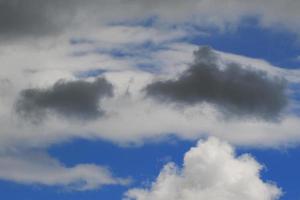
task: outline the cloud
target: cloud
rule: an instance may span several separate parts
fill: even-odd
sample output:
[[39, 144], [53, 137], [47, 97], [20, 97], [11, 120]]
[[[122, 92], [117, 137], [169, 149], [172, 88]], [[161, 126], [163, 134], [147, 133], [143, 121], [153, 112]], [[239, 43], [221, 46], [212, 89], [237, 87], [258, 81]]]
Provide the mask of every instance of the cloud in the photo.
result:
[[[286, 145], [299, 142], [299, 118], [284, 110], [279, 121], [267, 121], [260, 118], [233, 118], [229, 120], [220, 120], [220, 111], [210, 104], [206, 103], [189, 106], [185, 106], [175, 110], [173, 104], [167, 104], [145, 97], [141, 90], [158, 76], [165, 80], [173, 77], [177, 74], [186, 70], [193, 59], [193, 52], [199, 47], [183, 42], [163, 43], [160, 49], [140, 51], [141, 56], [112, 57], [95, 54], [77, 57], [67, 56], [72, 52], [82, 48], [85, 44], [74, 45], [65, 49], [60, 46], [41, 50], [22, 47], [14, 48], [2, 48], [3, 52], [0, 56], [5, 66], [1, 76], [10, 80], [11, 84], [4, 87], [6, 95], [1, 98], [0, 111], [0, 122], [2, 130], [0, 134], [0, 150], [12, 147], [30, 147], [45, 148], [57, 143], [62, 143], [73, 138], [103, 139], [122, 144], [147, 142], [149, 138], [163, 138], [170, 134], [174, 134], [180, 138], [192, 140], [198, 139], [204, 135], [210, 135], [218, 137], [237, 145], [258, 146], [271, 146]], [[65, 116], [53, 108], [42, 108], [41, 111], [46, 113], [47, 118], [38, 126], [31, 123], [26, 123], [11, 110], [15, 108], [14, 104], [20, 97], [20, 90], [34, 89], [49, 90], [59, 79], [70, 80], [77, 80], [76, 76], [79, 71], [89, 71], [89, 66], [95, 66], [100, 69], [106, 69], [102, 75], [109, 83], [113, 84], [114, 96], [110, 98], [101, 98], [98, 109], [105, 112], [105, 117], [93, 118], [87, 118], [92, 120], [85, 121], [84, 126], [80, 123], [74, 123], [74, 120], [62, 120], [61, 116], [70, 119], [76, 118], [77, 114]], [[284, 76], [289, 81], [294, 81], [295, 84], [299, 83], [299, 70], [281, 69], [262, 60], [220, 52], [214, 51], [221, 57], [217, 60], [223, 64], [235, 62], [244, 67], [251, 66], [255, 69], [264, 71], [273, 76]], [[145, 60], [154, 63], [160, 71], [151, 73], [135, 67], [140, 62], [145, 62], [144, 55], [148, 58]], [[33, 69], [34, 73], [24, 72], [29, 66]], [[102, 45], [86, 44], [97, 48], [101, 49]], [[126, 46], [131, 45], [128, 39]], [[124, 46], [116, 47], [121, 50]], [[26, 119], [33, 120], [27, 115]], [[35, 56], [36, 59], [27, 59]]]
[[249, 155], [245, 154], [237, 157], [232, 146], [215, 138], [211, 138], [205, 141], [200, 141], [196, 147], [190, 149], [184, 156], [184, 163], [182, 169], [179, 168], [173, 163], [166, 164], [155, 181], [151, 185], [149, 188], [138, 188], [130, 189], [125, 195], [124, 199], [131, 200], [166, 200], [170, 199], [175, 200], [227, 200], [273, 200], [278, 199], [281, 195], [281, 190], [275, 184], [268, 182], [264, 182], [260, 177], [260, 172], [262, 167], [254, 158]]
[[[298, 0], [283, 1], [279, 0], [270, 1], [202, 0], [163, 0], [159, 1], [135, 0], [88, 0], [84, 1], [76, 0], [0, 0], [0, 58], [3, 68], [1, 72], [1, 79], [10, 81], [1, 83], [0, 90], [0, 167], [0, 178], [30, 184], [56, 185], [69, 187], [81, 190], [98, 188], [106, 184], [124, 184], [123, 179], [113, 178], [103, 167], [89, 164], [80, 164], [73, 167], [67, 167], [44, 153], [38, 154], [30, 152], [31, 148], [44, 149], [54, 144], [61, 143], [74, 138], [104, 139], [119, 143], [144, 142], [151, 138], [162, 138], [171, 133], [181, 138], [194, 140], [205, 135], [215, 135], [238, 145], [260, 145], [271, 146], [299, 142], [299, 118], [287, 114], [280, 123], [268, 123], [260, 121], [220, 121], [215, 114], [215, 110], [208, 105], [194, 105], [178, 111], [165, 104], [145, 100], [140, 92], [156, 74], [146, 73], [136, 66], [149, 63], [168, 75], [182, 71], [190, 60], [191, 52], [194, 46], [182, 41], [190, 38], [190, 32], [179, 25], [188, 21], [190, 25], [210, 26], [223, 28], [239, 26], [245, 17], [258, 18], [258, 24], [265, 27], [286, 27], [289, 31], [300, 32]], [[87, 72], [92, 69], [105, 69], [103, 75], [108, 81], [100, 78], [93, 82], [80, 80], [72, 81], [56, 81], [60, 79], [74, 80], [77, 72]], [[21, 122], [10, 109], [15, 109], [21, 118], [36, 121], [48, 117], [39, 127], [34, 124]], [[299, 70], [281, 70], [284, 74], [299, 82]], [[93, 119], [83, 126], [71, 120], [62, 120], [59, 116], [67, 118]], [[140, 22], [152, 16], [158, 16], [150, 26], [143, 27]], [[86, 39], [91, 42], [74, 45], [68, 42], [73, 38]], [[15, 154], [5, 153], [7, 149], [25, 150], [24, 154]], [[120, 51], [129, 54], [124, 57], [117, 57], [109, 53]], [[142, 45], [149, 43], [157, 45], [155, 51]], [[235, 110], [239, 115], [247, 110], [233, 107], [231, 111]], [[24, 45], [19, 39], [32, 39]], [[271, 72], [279, 69], [268, 64]], [[101, 117], [106, 112], [108, 117]], [[42, 42], [36, 45], [36, 40]], [[256, 63], [256, 59], [249, 63]], [[253, 111], [253, 116], [258, 114]]]
[[[10, 80], [10, 84], [3, 87], [3, 91], [7, 95], [1, 96], [0, 113], [0, 124], [2, 130], [0, 134], [0, 150], [15, 147], [46, 148], [54, 144], [61, 143], [74, 138], [103, 139], [119, 144], [142, 143], [146, 142], [150, 139], [160, 139], [172, 134], [182, 139], [195, 140], [207, 135], [215, 136], [238, 145], [271, 147], [298, 143], [300, 138], [298, 129], [300, 128], [299, 118], [289, 111], [290, 99], [287, 108], [280, 115], [280, 121], [267, 121], [260, 118], [230, 118], [230, 120], [222, 120], [220, 110], [211, 104], [205, 103], [183, 106], [175, 110], [173, 104], [167, 104], [148, 98], [141, 91], [158, 76], [165, 80], [172, 78], [186, 70], [193, 58], [193, 52], [199, 47], [186, 43], [171, 42], [164, 45], [158, 50], [139, 51], [143, 55], [149, 56], [146, 60], [155, 63], [159, 71], [151, 73], [138, 68], [133, 68], [137, 62], [144, 61], [144, 56], [115, 58], [108, 56], [104, 58], [100, 55], [74, 57], [64, 56], [78, 49], [77, 45], [69, 49], [52, 48], [48, 50], [39, 51], [29, 48], [2, 48], [1, 59], [6, 67], [1, 74], [2, 78]], [[105, 77], [107, 81], [113, 85], [114, 96], [110, 98], [101, 98], [98, 109], [105, 112], [105, 117], [89, 118], [83, 125], [72, 120], [62, 120], [61, 115], [66, 119], [78, 118], [78, 114], [66, 116], [53, 108], [41, 108], [42, 113], [46, 113], [47, 118], [38, 126], [33, 123], [25, 123], [12, 109], [16, 109], [15, 102], [21, 97], [20, 92], [29, 89], [50, 90], [59, 79], [70, 80], [77, 80], [76, 76], [79, 71], [89, 71], [89, 66], [96, 66], [105, 70], [101, 76]], [[264, 71], [273, 76], [284, 76], [287, 80], [299, 84], [299, 70], [293, 70], [283, 69], [272, 65], [263, 60], [257, 59], [221, 52], [216, 53], [221, 57], [217, 60], [222, 64], [237, 62], [243, 67], [251, 66], [255, 69]], [[33, 121], [44, 117], [39, 117], [32, 111]], [[31, 66], [33, 73], [24, 70]], [[25, 118], [31, 120], [29, 113]], [[35, 56], [37, 59], [27, 59]], [[117, 70], [113, 66], [118, 66]]]
[[83, 2], [79, 0], [27, 0], [26, 3], [21, 0], [0, 0], [0, 37], [7, 39], [17, 39], [27, 37], [35, 38], [41, 36], [57, 36], [57, 34], [75, 32], [85, 32], [90, 31], [100, 23], [107, 24], [115, 22], [138, 21], [152, 17], [157, 15], [157, 21], [161, 24], [182, 24], [186, 22], [202, 26], [215, 27], [219, 27], [222, 29], [239, 26], [245, 18], [256, 18], [259, 26], [268, 27], [283, 27], [292, 32], [300, 33], [300, 26], [298, 14], [298, 9], [300, 5], [297, 0], [290, 0], [283, 2], [279, 0], [275, 0], [271, 2], [267, 0], [257, 1], [230, 0], [226, 1], [218, 0], [213, 1], [207, 0], [188, 0], [183, 2], [179, 0], [172, 1], [168, 0], [157, 1], [137, 0], [124, 1], [120, 0], [87, 0]]
[[265, 72], [243, 67], [237, 63], [227, 63], [226, 66], [219, 66], [217, 54], [208, 47], [200, 47], [194, 54], [194, 63], [176, 79], [170, 80], [157, 81], [150, 84], [145, 88], [147, 95], [166, 102], [171, 102], [180, 103], [185, 105], [189, 105], [206, 102], [211, 103], [217, 106], [228, 114], [234, 114], [240, 116], [250, 116], [261, 117], [267, 119], [271, 119], [276, 118], [283, 109], [287, 102], [287, 98], [285, 94], [286, 83], [283, 79], [270, 77]]
[[98, 78], [93, 82], [89, 82], [81, 80], [73, 81], [67, 81], [61, 80], [55, 83], [52, 87], [44, 89], [37, 88], [31, 89], [26, 89], [21, 92], [19, 97], [16, 103], [16, 112], [21, 116], [25, 118], [29, 117], [31, 119], [37, 120], [41, 119], [45, 116], [47, 111], [53, 111], [59, 114], [67, 117], [83, 119], [91, 119], [99, 117], [103, 115], [104, 111], [99, 108], [99, 102], [102, 98], [107, 97], [111, 97], [113, 94], [113, 86], [104, 78]]
[[[35, 0], [30, 0], [25, 2], [21, 0], [15, 0], [11, 1], [7, 0], [0, 0], [0, 36], [6, 39], [24, 37], [31, 36], [35, 37], [45, 35], [53, 34], [59, 32], [63, 27], [64, 10], [66, 11], [66, 1], [48, 0], [41, 1]], [[64, 14], [70, 14], [71, 9]], [[72, 4], [69, 4], [68, 7], [72, 7]]]
[[22, 153], [19, 153], [0, 155], [0, 179], [23, 184], [35, 184], [47, 186], [60, 186], [68, 189], [81, 191], [88, 190], [97, 189], [105, 185], [126, 185], [129, 183], [129, 179], [114, 178], [109, 170], [103, 167], [92, 164], [81, 164], [71, 167], [67, 167], [58, 161], [50, 157], [46, 153], [36, 151], [32, 152], [26, 151]]

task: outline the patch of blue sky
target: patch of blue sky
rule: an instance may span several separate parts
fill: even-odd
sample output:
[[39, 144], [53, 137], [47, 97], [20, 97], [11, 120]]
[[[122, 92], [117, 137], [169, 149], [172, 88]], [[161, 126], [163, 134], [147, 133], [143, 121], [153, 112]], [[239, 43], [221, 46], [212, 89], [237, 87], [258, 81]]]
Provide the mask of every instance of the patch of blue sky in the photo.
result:
[[299, 107], [300, 101], [300, 84], [298, 83], [290, 83], [288, 86], [288, 90], [289, 90], [288, 94], [288, 98], [290, 99], [291, 106], [292, 104], [290, 111], [291, 112], [296, 115], [299, 116], [300, 116], [300, 105]]
[[[285, 31], [281, 31], [277, 29], [265, 28], [260, 27], [255, 19], [245, 19], [241, 25], [235, 28], [231, 31], [218, 31], [214, 29], [209, 29], [208, 27], [208, 32], [214, 33], [208, 35], [204, 37], [191, 37], [189, 40], [191, 43], [199, 45], [207, 45], [211, 46], [216, 49], [222, 51], [266, 60], [272, 64], [276, 66], [287, 68], [300, 68], [300, 62], [297, 58], [300, 54], [300, 45], [297, 35]], [[194, 31], [198, 32], [205, 31], [203, 27], [194, 26]]]
[[[184, 153], [188, 151], [191, 147], [195, 145], [196, 141], [181, 141], [173, 136], [165, 138], [164, 142], [153, 142], [147, 143], [141, 146], [120, 147], [110, 142], [100, 141], [76, 140], [66, 144], [56, 145], [49, 149], [49, 154], [57, 158], [66, 165], [70, 167], [80, 163], [91, 163], [106, 166], [112, 171], [115, 176], [120, 177], [131, 177], [133, 180], [132, 184], [128, 186], [105, 186], [99, 190], [80, 193], [78, 191], [79, 197], [75, 197], [72, 193], [70, 195], [65, 194], [64, 200], [73, 199], [71, 200], [81, 199], [80, 196], [84, 199], [90, 199], [94, 197], [99, 199], [120, 200], [124, 192], [126, 192], [129, 188], [148, 185], [155, 179], [164, 165], [168, 162], [174, 162], [181, 166]], [[61, 194], [57, 193], [58, 197]]]
[[150, 41], [146, 41], [146, 42], [138, 44], [129, 44], [110, 49], [106, 49], [98, 48], [94, 50], [94, 53], [103, 54], [107, 54], [117, 59], [125, 59], [134, 60], [136, 65], [131, 67], [135, 67], [141, 70], [152, 72], [156, 72], [159, 71], [159, 66], [152, 58], [152, 53], [154, 53], [163, 50], [167, 50], [168, 48], [165, 43], [157, 44]]
[[291, 91], [291, 93], [289, 94], [291, 98], [292, 99], [296, 101], [299, 101], [300, 104], [300, 84], [298, 83], [290, 83], [288, 87]]
[[123, 146], [117, 145], [113, 143], [100, 140], [94, 141], [78, 139], [67, 143], [53, 146], [48, 150], [49, 154], [62, 162], [67, 166], [71, 167], [79, 163], [92, 163], [107, 166], [113, 171], [116, 176], [123, 177], [133, 176], [135, 184], [139, 183], [139, 180], [143, 181], [149, 178], [154, 178], [166, 162], [173, 161], [179, 164], [182, 164], [182, 156], [190, 147], [196, 145], [195, 141], [191, 141], [181, 140], [174, 136], [170, 136], [158, 141], [152, 140], [148, 140], [148, 142], [142, 145], [134, 144], [130, 144]]
[[[129, 43], [124, 45], [120, 45], [110, 49], [107, 49], [99, 47], [95, 49], [95, 52], [98, 53], [102, 54], [103, 53], [107, 53], [114, 57], [118, 58], [123, 57], [146, 57], [152, 52], [156, 52], [160, 50], [165, 50], [169, 47], [166, 46], [170, 43], [169, 42], [155, 43], [149, 40], [144, 42], [135, 44], [133, 40], [133, 43]], [[180, 42], [180, 40], [175, 40], [177, 41], [171, 41], [174, 42]]]
[[95, 77], [99, 76], [107, 71], [103, 69], [91, 69], [93, 70], [82, 71], [76, 72], [75, 75], [76, 77], [81, 78]]
[[161, 72], [161, 68], [154, 64], [149, 62], [142, 62], [137, 64], [137, 68], [144, 71], [156, 74], [160, 72]]
[[300, 166], [300, 159], [299, 161], [300, 153], [300, 148], [278, 149], [249, 149], [243, 148], [238, 150], [238, 154], [245, 153], [249, 153], [260, 163], [264, 165], [264, 169], [262, 171], [261, 176], [263, 180], [270, 180], [277, 184], [284, 192], [283, 196], [280, 200], [294, 200], [299, 198], [300, 194], [299, 186], [300, 184], [300, 170], [299, 172]]
[[[176, 163], [177, 165], [182, 166], [184, 154], [197, 143], [194, 141], [180, 141], [172, 136], [165, 143], [148, 143], [142, 146], [120, 147], [109, 142], [101, 141], [76, 140], [65, 144], [56, 145], [49, 149], [49, 154], [57, 158], [67, 166], [73, 166], [80, 163], [90, 163], [102, 165], [109, 167], [115, 176], [126, 177], [131, 177], [134, 181], [130, 186], [105, 186], [97, 190], [81, 192], [63, 190], [61, 187], [29, 186], [4, 181], [0, 181], [0, 193], [6, 196], [0, 196], [6, 199], [23, 199], [24, 195], [29, 200], [50, 200], [54, 199], [59, 200], [107, 199], [112, 200], [120, 200], [123, 194], [131, 187], [136, 187], [147, 186], [155, 179], [162, 168], [166, 163], [171, 161]], [[283, 150], [274, 149], [238, 148], [236, 153], [239, 155], [243, 153], [249, 153], [265, 166], [261, 175], [263, 180], [271, 180], [278, 184], [284, 191], [284, 195], [280, 200], [292, 200], [297, 199], [300, 195], [298, 188], [300, 184], [299, 173], [300, 163], [299, 159], [300, 153], [300, 148], [294, 148]]]
[[94, 49], [93, 52], [99, 54], [107, 54], [115, 58], [123, 58], [140, 57], [144, 57], [144, 56], [141, 52], [137, 51], [135, 45], [134, 47], [132, 46], [127, 45], [123, 45], [121, 46], [109, 49], [97, 48]]

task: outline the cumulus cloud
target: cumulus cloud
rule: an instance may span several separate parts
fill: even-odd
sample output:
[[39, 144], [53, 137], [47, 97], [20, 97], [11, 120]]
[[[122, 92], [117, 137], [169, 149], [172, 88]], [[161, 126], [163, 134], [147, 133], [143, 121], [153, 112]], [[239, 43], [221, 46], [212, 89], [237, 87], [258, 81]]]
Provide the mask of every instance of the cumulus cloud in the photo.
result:
[[67, 81], [61, 80], [55, 83], [52, 87], [43, 89], [38, 88], [28, 89], [21, 91], [20, 96], [16, 103], [16, 112], [21, 116], [26, 118], [28, 117], [31, 119], [39, 119], [43, 118], [48, 110], [53, 111], [60, 114], [65, 116], [78, 118], [83, 119], [89, 119], [96, 118], [104, 114], [104, 111], [99, 108], [99, 102], [102, 98], [107, 97], [111, 97], [113, 94], [113, 86], [104, 78], [97, 78], [94, 82], [90, 82], [81, 80], [73, 81]]
[[67, 188], [65, 189], [80, 190], [79, 191], [96, 189], [106, 185], [124, 185], [128, 184], [130, 180], [113, 177], [109, 170], [103, 167], [92, 164], [80, 164], [73, 167], [67, 167], [58, 161], [46, 154], [46, 153], [34, 151], [28, 152], [10, 154], [0, 155], [0, 179], [5, 180], [12, 181], [23, 184], [35, 184], [47, 186], [61, 186]]
[[181, 103], [187, 105], [206, 102], [216, 105], [228, 114], [232, 113], [241, 116], [250, 116], [261, 117], [267, 119], [271, 119], [276, 118], [285, 106], [287, 102], [287, 98], [285, 93], [286, 83], [282, 78], [274, 77], [269, 77], [266, 72], [244, 67], [237, 63], [228, 63], [224, 66], [219, 65], [217, 54], [208, 47], [200, 47], [194, 54], [194, 63], [176, 79], [159, 81], [154, 82], [150, 84], [145, 88], [147, 95], [163, 101], [170, 102]]
[[124, 199], [129, 200], [166, 200], [170, 199], [175, 200], [208, 200], [238, 200], [242, 199], [247, 200], [275, 200], [279, 198], [282, 192], [275, 184], [268, 182], [264, 182], [260, 177], [260, 172], [262, 167], [254, 158], [247, 154], [236, 156], [234, 150], [230, 145], [215, 138], [211, 138], [206, 141], [200, 141], [197, 146], [191, 149], [185, 154], [183, 167], [180, 170], [174, 163], [170, 163], [164, 166], [157, 179], [153, 182], [149, 188], [135, 188], [128, 191], [125, 195]]

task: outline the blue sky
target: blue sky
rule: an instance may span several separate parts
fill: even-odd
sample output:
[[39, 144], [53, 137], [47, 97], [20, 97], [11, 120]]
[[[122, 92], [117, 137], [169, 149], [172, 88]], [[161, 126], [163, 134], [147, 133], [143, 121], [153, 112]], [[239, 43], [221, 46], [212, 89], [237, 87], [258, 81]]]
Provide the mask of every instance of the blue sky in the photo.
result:
[[300, 26], [298, 12], [300, 4], [295, 0], [284, 3], [278, 0], [271, 3], [266, 0], [259, 2], [230, 1], [226, 3], [218, 0], [214, 2], [193, 0], [173, 3], [165, 0], [155, 4], [144, 1], [134, 1], [126, 3], [89, 0], [84, 3], [80, 1], [40, 1], [32, 0], [26, 6], [19, 0], [13, 5], [6, 1], [0, 4], [0, 18], [7, 17], [10, 21], [0, 20], [0, 58], [3, 66], [0, 75], [0, 181], [0, 193], [2, 199], [17, 200], [85, 200], [96, 199], [119, 200], [190, 200], [197, 199], [294, 200], [299, 198], [300, 168], [300, 133], [300, 92]]
[[[182, 156], [191, 147], [195, 145], [195, 142], [183, 141], [178, 141], [172, 138], [172, 142], [166, 142], [162, 144], [148, 144], [141, 147], [125, 148], [121, 148], [106, 142], [102, 141], [93, 142], [80, 140], [57, 146], [50, 149], [50, 154], [58, 158], [66, 164], [71, 166], [80, 163], [88, 163], [92, 162], [98, 164], [110, 166], [117, 175], [124, 176], [130, 175], [135, 179], [133, 186], [140, 186], [148, 182], [154, 181], [156, 177], [163, 165], [170, 161], [177, 162], [180, 166], [182, 163]], [[290, 200], [297, 199], [300, 195], [298, 190], [299, 180], [299, 174], [298, 170], [300, 165], [299, 158], [300, 152], [298, 148], [280, 149], [265, 149], [239, 148], [237, 153], [251, 153], [259, 162], [264, 164], [265, 168], [262, 172], [262, 178], [266, 180], [271, 180], [276, 182], [284, 191], [284, 195], [282, 199]], [[99, 198], [116, 200], [121, 199], [123, 194], [129, 187], [109, 186], [93, 191], [82, 192], [66, 191], [58, 187], [47, 187], [35, 185], [26, 186], [9, 182], [1, 181], [1, 193], [7, 199], [38, 199], [42, 198], [46, 200], [55, 199], [61, 200], [76, 199], [99, 199]], [[130, 163], [141, 163], [138, 165], [133, 165]]]

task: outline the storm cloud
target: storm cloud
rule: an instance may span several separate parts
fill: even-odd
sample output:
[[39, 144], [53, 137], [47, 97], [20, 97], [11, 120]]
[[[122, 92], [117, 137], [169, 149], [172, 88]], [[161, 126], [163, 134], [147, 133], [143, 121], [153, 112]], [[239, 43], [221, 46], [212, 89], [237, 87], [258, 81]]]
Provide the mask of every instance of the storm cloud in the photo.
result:
[[276, 119], [287, 103], [287, 98], [285, 93], [286, 83], [284, 79], [277, 77], [270, 77], [266, 72], [254, 69], [250, 67], [243, 67], [237, 63], [228, 63], [224, 66], [219, 63], [218, 55], [209, 47], [200, 47], [194, 54], [194, 63], [176, 79], [156, 81], [146, 86], [145, 90], [148, 96], [166, 102], [173, 102], [187, 105], [191, 105], [205, 102], [213, 104], [227, 115], [238, 116], [257, 117], [267, 119]]
[[113, 94], [113, 86], [106, 79], [102, 78], [98, 78], [93, 82], [89, 82], [81, 80], [73, 81], [67, 81], [61, 80], [55, 83], [52, 87], [44, 89], [35, 88], [23, 90], [20, 94], [18, 99], [16, 103], [16, 112], [22, 117], [31, 119], [36, 120], [43, 119], [46, 115], [48, 111], [53, 111], [58, 114], [71, 118], [88, 119], [93, 119], [101, 116], [105, 113], [99, 106], [99, 102], [102, 98], [107, 97], [111, 97]]

